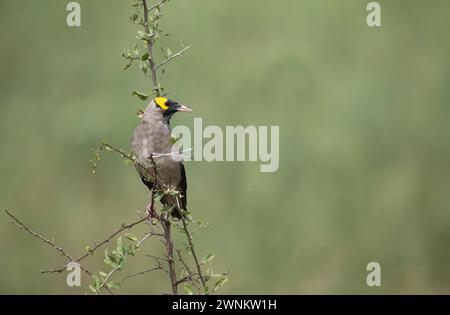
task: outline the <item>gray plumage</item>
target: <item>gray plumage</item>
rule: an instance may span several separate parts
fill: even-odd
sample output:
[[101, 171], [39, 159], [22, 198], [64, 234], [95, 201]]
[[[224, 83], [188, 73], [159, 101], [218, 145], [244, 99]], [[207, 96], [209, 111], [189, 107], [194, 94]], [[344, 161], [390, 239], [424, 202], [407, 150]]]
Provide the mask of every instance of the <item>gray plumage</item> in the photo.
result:
[[[144, 184], [151, 190], [154, 185], [153, 180], [154, 174], [150, 154], [156, 155], [153, 159], [155, 163], [157, 171], [157, 176], [160, 183], [171, 187], [180, 192], [177, 196], [166, 195], [160, 201], [165, 205], [173, 206], [172, 215], [180, 217], [180, 209], [186, 209], [187, 202], [186, 197], [187, 184], [184, 166], [182, 162], [174, 160], [172, 155], [158, 156], [158, 154], [168, 154], [179, 151], [177, 147], [173, 143], [169, 126], [169, 122], [172, 115], [177, 111], [187, 111], [191, 109], [172, 101], [162, 98], [161, 99], [167, 100], [167, 105], [162, 108], [153, 100], [149, 103], [142, 116], [142, 121], [134, 131], [131, 145], [138, 162], [135, 166]], [[159, 191], [163, 187], [154, 187]]]

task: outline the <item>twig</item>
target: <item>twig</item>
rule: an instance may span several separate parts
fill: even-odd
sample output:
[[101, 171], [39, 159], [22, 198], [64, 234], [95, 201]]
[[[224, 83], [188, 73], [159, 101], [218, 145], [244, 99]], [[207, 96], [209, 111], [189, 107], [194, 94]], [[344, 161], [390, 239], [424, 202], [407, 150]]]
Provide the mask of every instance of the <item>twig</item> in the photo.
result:
[[[32, 230], [24, 224], [15, 216], [6, 209], [5, 210], [7, 215], [15, 221], [11, 223], [24, 230], [45, 243], [49, 245], [58, 251], [64, 256], [71, 262], [75, 261], [70, 254], [67, 253], [62, 247], [58, 246], [52, 241], [49, 240], [43, 236]], [[66, 265], [65, 267], [57, 270], [56, 269], [46, 270], [42, 270], [41, 273], [43, 274], [47, 273], [54, 272], [60, 273], [66, 270]], [[87, 269], [79, 264], [81, 270], [82, 270], [90, 276], [93, 276], [92, 272]], [[113, 293], [107, 287], [107, 291], [111, 294]]]
[[[147, 42], [147, 46], [148, 60], [150, 67], [151, 77], [153, 85], [153, 91], [157, 94], [155, 95], [160, 96], [160, 89], [157, 77], [157, 69], [156, 69], [154, 60], [153, 55], [153, 39], [150, 39], [145, 42]], [[147, 4], [147, 0], [142, 0], [143, 7], [144, 11], [143, 26], [146, 33], [147, 34], [151, 33], [150, 32], [148, 24], [149, 15], [148, 17], [149, 9]], [[161, 2], [156, 5], [155, 8], [165, 2], [161, 0]], [[150, 9], [154, 8], [152, 6]]]
[[[108, 281], [113, 274], [117, 271], [121, 269], [121, 267], [123, 266], [119, 265], [115, 267], [114, 267], [106, 276], [102, 282], [100, 287], [100, 291], [103, 287], [104, 288], [108, 289], [107, 285]], [[146, 233], [144, 237], [139, 241], [136, 243], [136, 247], [138, 247], [148, 239], [148, 238], [157, 234], [150, 232], [151, 233]], [[145, 220], [148, 218], [144, 218]]]
[[[109, 242], [116, 236], [122, 232], [126, 230], [128, 230], [137, 225], [147, 220], [147, 216], [127, 225], [123, 224], [120, 228], [108, 235], [105, 239], [98, 243], [94, 243], [97, 244], [91, 249], [87, 252], [76, 259], [74, 260], [70, 260], [79, 263], [83, 260], [90, 255], [91, 255], [99, 248], [105, 244]], [[64, 271], [66, 267], [61, 267], [63, 268], [46, 270], [40, 271], [43, 273], [60, 273]]]
[[[176, 295], [178, 294], [177, 285], [177, 280], [174, 261], [173, 256], [173, 243], [171, 233], [171, 224], [169, 220], [164, 217], [164, 213], [162, 213], [159, 218], [162, 225], [165, 238], [165, 242], [167, 254], [168, 267], [169, 271], [169, 275], [171, 283], [172, 291], [173, 294]], [[152, 207], [154, 200], [154, 193], [156, 190], [159, 183], [158, 180], [158, 172], [156, 164], [152, 155], [150, 155], [149, 158], [154, 171], [155, 178], [156, 180], [152, 188]]]
[[39, 234], [35, 232], [25, 225], [15, 216], [6, 209], [5, 210], [6, 214], [15, 221], [11, 223], [22, 229], [26, 231], [35, 237], [39, 239], [45, 243], [49, 245], [58, 251], [70, 261], [74, 261], [74, 260], [62, 247], [58, 246], [52, 241], [51, 241]]
[[[118, 148], [104, 141], [94, 150], [97, 157], [98, 156], [100, 155], [100, 151], [104, 148], [107, 148], [107, 150], [110, 150], [120, 154], [123, 158], [128, 160], [134, 163], [145, 171], [146, 171], [146, 177], [147, 175], [149, 180], [150, 179], [157, 180], [156, 174], [151, 174], [151, 172], [149, 172], [148, 167], [144, 165], [137, 160], [133, 156]], [[97, 167], [97, 162], [92, 162], [91, 160], [91, 163], [94, 169], [98, 168]]]
[[142, 275], [149, 272], [157, 270], [164, 270], [162, 266], [163, 265], [159, 265], [159, 266], [151, 268], [141, 271], [131, 274], [125, 277], [123, 280], [124, 281], [137, 276]]
[[184, 217], [182, 217], [183, 229], [185, 233], [188, 240], [189, 246], [196, 265], [198, 275], [202, 284], [204, 291], [206, 288], [206, 282], [202, 274], [201, 267], [198, 260], [194, 247], [192, 240], [192, 236], [189, 231], [187, 227], [186, 220]]
[[186, 51], [193, 47], [195, 45], [189, 45], [178, 52], [172, 55], [162, 62], [157, 67], [156, 65], [156, 70], [157, 70], [169, 62], [173, 59], [180, 56]]
[[178, 295], [177, 279], [175, 271], [175, 267], [173, 255], [174, 250], [173, 243], [171, 236], [171, 224], [169, 220], [164, 218], [161, 222], [166, 236], [166, 243], [167, 257], [169, 269], [169, 275], [171, 282], [172, 292], [174, 295]]
[[[177, 249], [176, 250], [179, 260], [182, 264], [187, 273], [189, 278], [196, 287], [199, 292], [198, 280], [196, 279], [195, 278], [196, 273], [193, 272], [189, 266], [185, 261], [181, 253], [181, 250]], [[177, 282], [177, 285], [182, 284], [180, 283], [187, 281], [182, 279], [185, 279], [183, 278]]]
[[180, 155], [181, 157], [183, 152], [184, 153], [189, 152], [193, 150], [191, 147], [180, 152], [176, 152], [162, 153], [152, 153], [152, 157], [155, 158], [157, 158], [165, 156]]
[[160, 0], [157, 4], [153, 5], [147, 9], [147, 12], [149, 12], [154, 9], [160, 6], [166, 2], [168, 0]]

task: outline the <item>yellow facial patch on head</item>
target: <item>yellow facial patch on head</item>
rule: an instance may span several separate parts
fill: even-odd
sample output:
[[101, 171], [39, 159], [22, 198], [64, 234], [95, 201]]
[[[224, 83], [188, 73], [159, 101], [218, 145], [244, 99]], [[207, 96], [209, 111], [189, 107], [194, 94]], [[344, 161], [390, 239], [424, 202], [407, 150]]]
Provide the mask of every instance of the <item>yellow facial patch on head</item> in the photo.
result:
[[168, 108], [168, 106], [166, 104], [168, 100], [167, 98], [163, 97], [156, 97], [158, 98], [154, 98], [156, 99], [154, 100], [156, 104], [164, 110], [167, 110]]

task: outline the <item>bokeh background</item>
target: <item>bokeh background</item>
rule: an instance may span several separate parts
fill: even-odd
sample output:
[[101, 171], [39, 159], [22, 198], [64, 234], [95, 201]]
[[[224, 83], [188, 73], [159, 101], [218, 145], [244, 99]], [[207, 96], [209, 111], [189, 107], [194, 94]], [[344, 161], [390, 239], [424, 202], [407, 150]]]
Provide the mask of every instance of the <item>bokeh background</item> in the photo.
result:
[[[169, 65], [163, 83], [170, 97], [193, 106], [194, 115], [177, 115], [172, 123], [192, 126], [193, 117], [202, 117], [205, 125], [280, 125], [280, 167], [276, 173], [261, 173], [257, 162], [187, 162], [190, 208], [195, 217], [211, 223], [195, 237], [200, 254], [215, 253], [214, 270], [231, 270], [230, 280], [220, 292], [228, 294], [376, 293], [450, 293], [450, 123], [449, 1], [382, 1], [382, 28], [369, 28], [366, 24], [366, 1], [222, 0], [179, 0], [170, 2], [163, 11], [162, 28], [172, 35], [163, 42], [175, 52], [181, 40], [196, 47]], [[128, 21], [131, 1], [81, 0], [82, 27], [70, 29], [66, 24], [66, 0], [0, 1], [0, 207], [10, 209], [30, 225], [77, 255], [93, 240], [98, 240], [125, 221], [130, 223], [147, 203], [147, 192], [132, 167], [126, 167], [116, 155], [106, 154], [95, 177], [90, 174], [90, 149], [104, 139], [126, 149], [138, 120], [135, 111], [146, 103], [130, 95], [133, 90], [150, 91], [150, 82], [136, 67], [122, 72], [122, 50], [134, 46], [136, 27]], [[0, 293], [80, 294], [86, 292], [89, 280], [83, 276], [82, 288], [67, 288], [63, 274], [42, 276], [38, 270], [66, 263], [55, 251], [9, 224], [5, 214], [0, 215]], [[120, 294], [169, 292], [166, 276], [153, 273], [125, 282]], [[372, 260], [382, 264], [382, 287], [370, 289], [366, 284], [366, 264]], [[130, 259], [117, 279], [150, 266], [151, 260], [142, 256]], [[87, 261], [92, 270], [104, 269], [101, 252]], [[146, 252], [159, 250], [148, 246]]]

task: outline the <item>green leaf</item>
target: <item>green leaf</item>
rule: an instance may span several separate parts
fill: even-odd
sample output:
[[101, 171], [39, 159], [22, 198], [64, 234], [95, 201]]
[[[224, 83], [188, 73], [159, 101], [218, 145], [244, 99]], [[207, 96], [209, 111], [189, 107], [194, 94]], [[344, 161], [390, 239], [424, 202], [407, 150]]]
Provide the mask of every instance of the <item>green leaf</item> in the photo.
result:
[[97, 291], [95, 287], [91, 284], [90, 286], [89, 284], [89, 289], [95, 293], [97, 293]]
[[133, 161], [127, 158], [125, 158], [124, 160], [123, 158], [123, 163], [126, 165], [130, 165], [134, 162]]
[[[164, 196], [165, 195], [164, 192], [159, 191], [154, 194], [154, 199], [158, 201], [160, 201]], [[164, 212], [164, 209], [163, 210]]]
[[140, 31], [137, 31], [137, 33], [136, 38], [141, 40], [148, 41], [152, 38], [153, 34], [153, 32], [150, 28], [150, 34]]
[[107, 277], [107, 274], [105, 272], [101, 271], [99, 272], [100, 276], [105, 277]]
[[116, 268], [118, 266], [117, 261], [117, 260], [113, 254], [109, 254], [107, 249], [105, 249], [105, 256], [104, 263], [109, 266], [113, 268]]
[[146, 75], [149, 69], [147, 65], [143, 63], [141, 65], [140, 63], [140, 68]]
[[139, 50], [138, 45], [135, 45], [133, 48], [133, 52], [136, 57], [139, 56]]
[[207, 264], [209, 263], [214, 259], [215, 255], [213, 254], [209, 254], [205, 256], [201, 261], [202, 264]]
[[111, 289], [117, 289], [121, 287], [121, 284], [117, 281], [111, 281], [107, 283], [106, 286]]
[[188, 295], [193, 295], [194, 293], [192, 289], [191, 285], [186, 283], [183, 287], [184, 292]]
[[221, 278], [215, 283], [214, 287], [214, 291], [216, 291], [222, 287], [228, 280], [228, 277], [225, 276]]
[[134, 235], [130, 233], [125, 233], [124, 235], [127, 239], [131, 241], [136, 242], [138, 241], [138, 238]]
[[99, 278], [95, 275], [93, 275], [92, 278], [92, 282], [91, 284], [94, 290], [92, 290], [96, 293], [98, 293], [101, 287], [101, 282]]
[[218, 278], [224, 276], [224, 274], [220, 273], [212, 273], [208, 274], [209, 277], [214, 278]]
[[174, 144], [178, 142], [180, 140], [176, 137], [175, 136], [171, 136], [169, 140], [170, 144]]
[[136, 95], [138, 97], [142, 100], [144, 100], [148, 99], [149, 95], [138, 91], [134, 91], [131, 95]]
[[144, 53], [141, 57], [141, 60], [144, 61], [148, 60], [149, 56], [149, 54], [148, 53]]

